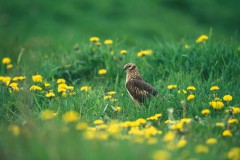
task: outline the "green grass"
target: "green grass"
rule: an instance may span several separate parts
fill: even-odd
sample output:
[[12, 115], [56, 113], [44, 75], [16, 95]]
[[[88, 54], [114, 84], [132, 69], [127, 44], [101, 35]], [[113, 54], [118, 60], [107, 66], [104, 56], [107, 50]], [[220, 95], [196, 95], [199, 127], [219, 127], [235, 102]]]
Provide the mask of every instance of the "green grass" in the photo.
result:
[[[154, 43], [152, 48], [130, 48], [125, 46], [123, 42], [114, 41], [112, 48], [103, 44], [99, 47], [87, 41], [79, 42], [79, 50], [73, 49], [74, 44], [52, 48], [24, 49], [19, 65], [13, 57], [13, 69], [8, 69], [2, 64], [1, 76], [26, 76], [25, 80], [19, 83], [20, 91], [9, 93], [9, 87], [1, 82], [1, 110], [0, 114], [1, 122], [1, 154], [4, 159], [32, 159], [36, 156], [40, 159], [73, 159], [77, 157], [83, 159], [110, 159], [114, 158], [121, 159], [152, 159], [154, 152], [160, 150], [170, 155], [171, 159], [188, 159], [192, 158], [205, 159], [226, 159], [230, 149], [239, 145], [239, 124], [228, 125], [226, 121], [230, 118], [239, 119], [239, 114], [232, 115], [224, 112], [233, 106], [239, 107], [239, 60], [238, 39], [220, 41], [210, 37], [205, 43], [195, 43], [195, 39], [184, 40], [180, 43]], [[71, 109], [80, 114], [80, 122], [87, 122], [89, 126], [94, 126], [93, 121], [97, 119], [103, 119], [107, 125], [114, 119], [122, 122], [135, 120], [152, 116], [159, 112], [163, 115], [158, 121], [148, 122], [163, 132], [159, 135], [151, 136], [157, 139], [157, 144], [148, 144], [146, 138], [131, 136], [127, 139], [118, 138], [111, 136], [106, 140], [102, 140], [96, 137], [91, 140], [85, 138], [86, 130], [80, 131], [75, 129], [77, 122], [63, 123], [62, 116]], [[128, 62], [133, 62], [138, 65], [141, 75], [159, 91], [159, 96], [152, 99], [148, 105], [138, 109], [128, 96], [125, 87], [125, 74], [121, 67]], [[168, 108], [174, 108], [173, 119], [178, 120], [184, 117], [181, 103], [183, 99], [186, 104], [186, 116], [191, 119], [191, 123], [184, 125], [183, 131], [175, 130], [176, 138], [170, 142], [164, 142], [164, 138], [171, 129], [164, 123], [169, 117]], [[74, 86], [75, 95], [64, 97], [57, 90], [57, 78], [65, 78], [67, 85]], [[224, 105], [223, 109], [217, 110], [208, 105], [216, 97], [221, 98], [227, 94], [233, 95], [233, 100], [227, 103], [223, 101]], [[30, 86], [36, 84], [42, 87], [44, 91], [53, 90], [55, 97], [49, 99], [40, 91], [29, 91]], [[51, 120], [41, 120], [40, 113], [46, 109], [51, 109], [59, 114]], [[41, 83], [34, 83], [30, 77], [38, 73], [43, 76], [43, 81], [52, 84], [47, 90]], [[182, 94], [176, 92], [185, 89], [189, 86], [195, 86], [197, 91], [192, 91], [196, 98], [188, 102], [187, 97], [190, 93]], [[154, 54], [138, 58], [137, 53], [143, 49], [152, 49]], [[208, 153], [196, 153], [195, 148], [199, 143], [208, 147]], [[116, 91], [114, 98], [118, 101], [103, 100], [108, 91]], [[173, 147], [182, 137], [187, 141], [187, 145], [179, 149]], [[15, 136], [9, 127], [14, 124], [20, 128], [20, 134]], [[217, 144], [207, 145], [205, 141], [210, 137], [217, 138]], [[223, 137], [222, 132], [226, 129], [231, 129], [233, 137]], [[107, 70], [107, 75], [97, 75], [98, 70], [103, 68]], [[81, 86], [92, 86], [89, 92], [80, 91]], [[211, 113], [205, 116], [200, 113], [204, 109], [210, 109]], [[209, 90], [213, 85], [219, 86], [219, 90], [214, 92]], [[111, 107], [121, 106], [122, 110], [118, 112], [114, 111]], [[176, 84], [177, 88], [170, 90], [166, 87], [171, 84]], [[215, 127], [216, 122], [223, 122], [225, 127]], [[119, 54], [121, 49], [125, 49], [129, 52], [125, 55]], [[127, 136], [127, 131], [122, 129], [121, 134]], [[184, 48], [185, 44], [190, 45], [189, 49]]]

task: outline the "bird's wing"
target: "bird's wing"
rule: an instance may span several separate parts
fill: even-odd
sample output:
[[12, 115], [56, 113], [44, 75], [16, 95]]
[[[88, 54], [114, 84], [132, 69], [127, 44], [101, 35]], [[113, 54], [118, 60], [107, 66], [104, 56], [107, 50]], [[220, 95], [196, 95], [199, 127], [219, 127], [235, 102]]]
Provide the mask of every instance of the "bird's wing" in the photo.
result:
[[157, 90], [152, 87], [152, 86], [145, 82], [141, 80], [135, 79], [131, 79], [133, 80], [129, 80], [126, 84], [126, 87], [128, 91], [134, 99], [135, 99], [142, 103], [145, 99], [150, 98], [151, 95], [156, 96], [158, 94]]

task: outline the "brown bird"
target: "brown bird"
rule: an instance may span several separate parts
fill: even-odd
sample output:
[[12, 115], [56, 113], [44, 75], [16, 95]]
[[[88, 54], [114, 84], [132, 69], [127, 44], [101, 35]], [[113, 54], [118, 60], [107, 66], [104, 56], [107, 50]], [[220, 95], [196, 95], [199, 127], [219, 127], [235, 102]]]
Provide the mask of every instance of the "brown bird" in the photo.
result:
[[155, 89], [149, 84], [144, 81], [141, 77], [139, 73], [138, 69], [136, 65], [132, 63], [127, 63], [129, 64], [124, 65], [124, 70], [126, 70], [126, 81], [125, 85], [128, 92], [133, 101], [135, 102], [138, 107], [141, 107], [141, 104], [145, 102], [147, 100], [152, 96], [156, 96], [158, 93], [159, 92]]

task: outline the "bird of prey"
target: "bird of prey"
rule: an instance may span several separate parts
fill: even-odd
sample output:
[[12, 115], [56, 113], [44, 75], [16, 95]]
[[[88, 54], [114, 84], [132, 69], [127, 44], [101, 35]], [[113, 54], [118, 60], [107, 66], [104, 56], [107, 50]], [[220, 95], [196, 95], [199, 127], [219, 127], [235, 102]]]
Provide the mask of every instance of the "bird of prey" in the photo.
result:
[[126, 72], [126, 81], [125, 85], [128, 92], [133, 101], [135, 102], [138, 107], [141, 107], [141, 104], [145, 102], [147, 100], [152, 96], [157, 96], [158, 92], [157, 90], [153, 88], [150, 84], [146, 83], [141, 77], [139, 73], [138, 69], [136, 65], [132, 63], [127, 63], [129, 64], [124, 65], [124, 69]]

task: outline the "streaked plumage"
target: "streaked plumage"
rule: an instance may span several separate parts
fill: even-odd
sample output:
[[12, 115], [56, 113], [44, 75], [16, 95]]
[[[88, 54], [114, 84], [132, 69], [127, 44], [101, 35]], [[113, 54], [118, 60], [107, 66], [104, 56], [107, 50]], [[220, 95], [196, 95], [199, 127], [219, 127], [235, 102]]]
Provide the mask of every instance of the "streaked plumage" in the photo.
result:
[[136, 65], [132, 63], [129, 63], [124, 66], [124, 70], [126, 70], [126, 81], [125, 85], [128, 92], [133, 101], [140, 107], [142, 103], [148, 99], [152, 96], [156, 96], [158, 94], [157, 90], [153, 88], [150, 84], [146, 83], [141, 77], [138, 71], [138, 69]]

